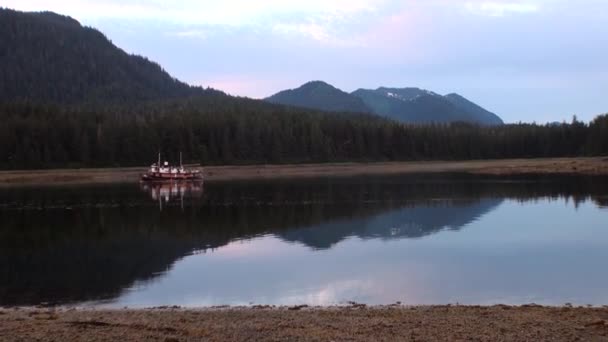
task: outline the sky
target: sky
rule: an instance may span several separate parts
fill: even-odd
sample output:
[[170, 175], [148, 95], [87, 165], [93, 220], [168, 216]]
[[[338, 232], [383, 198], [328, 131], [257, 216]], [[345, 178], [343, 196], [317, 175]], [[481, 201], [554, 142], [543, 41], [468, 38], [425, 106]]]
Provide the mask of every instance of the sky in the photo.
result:
[[99, 29], [115, 44], [128, 52], [143, 55], [158, 63], [172, 75], [190, 84], [216, 88], [233, 95], [263, 98], [285, 89], [295, 88], [310, 80], [323, 80], [347, 92], [360, 88], [395, 87], [419, 87], [444, 94], [457, 92], [500, 116], [507, 122], [537, 122], [570, 121], [574, 115], [585, 121], [608, 111], [608, 0], [306, 0], [302, 1], [274, 0], [61, 0], [2, 0], [0, 6], [27, 11], [49, 10], [73, 17], [85, 25]]

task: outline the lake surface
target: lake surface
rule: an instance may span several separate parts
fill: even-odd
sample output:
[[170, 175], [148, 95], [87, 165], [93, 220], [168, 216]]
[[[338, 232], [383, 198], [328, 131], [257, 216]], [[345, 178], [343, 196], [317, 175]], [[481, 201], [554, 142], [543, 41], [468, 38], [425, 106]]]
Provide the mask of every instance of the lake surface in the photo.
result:
[[565, 303], [608, 305], [608, 179], [576, 177], [501, 178], [449, 175], [411, 175], [210, 183], [200, 187], [183, 186], [143, 187], [137, 184], [55, 187], [31, 187], [0, 189], [0, 306], [51, 304], [145, 307], [165, 305], [197, 306], [267, 304], [335, 305], [352, 301], [371, 304], [403, 303], [408, 304], [512, 304], [535, 303], [561, 305]]

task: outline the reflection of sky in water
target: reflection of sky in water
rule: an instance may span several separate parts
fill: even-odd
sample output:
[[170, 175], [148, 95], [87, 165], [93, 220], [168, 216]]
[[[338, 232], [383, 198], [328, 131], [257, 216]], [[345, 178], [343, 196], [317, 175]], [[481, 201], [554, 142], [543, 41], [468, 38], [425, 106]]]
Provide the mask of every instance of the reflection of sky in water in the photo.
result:
[[[525, 303], [562, 304], [568, 302], [580, 304], [608, 304], [608, 272], [603, 272], [608, 255], [608, 236], [607, 211], [588, 201], [576, 206], [563, 200], [540, 199], [523, 203], [506, 199], [498, 207], [457, 231], [448, 230], [416, 239], [363, 239], [351, 236], [327, 249], [315, 250], [298, 242], [286, 242], [271, 234], [250, 240], [236, 241], [215, 250], [189, 256], [177, 261], [165, 275], [150, 282], [137, 284], [114, 301], [113, 305], [150, 306], [167, 304], [193, 306], [229, 304], [337, 304], [352, 300], [373, 304], [400, 302], [412, 304], [453, 303], [489, 304], [494, 303]], [[354, 218], [352, 225], [360, 224]]]

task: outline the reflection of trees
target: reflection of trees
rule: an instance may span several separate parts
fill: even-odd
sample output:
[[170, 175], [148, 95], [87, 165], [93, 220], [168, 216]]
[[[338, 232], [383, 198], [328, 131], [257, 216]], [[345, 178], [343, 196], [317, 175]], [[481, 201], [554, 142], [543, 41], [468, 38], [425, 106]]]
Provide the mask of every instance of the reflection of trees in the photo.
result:
[[600, 207], [604, 208], [608, 208], [608, 197], [597, 197], [593, 199], [596, 204]]
[[270, 233], [290, 241], [299, 241], [314, 248], [327, 248], [348, 236], [356, 235], [365, 238], [404, 238], [425, 236], [446, 229], [457, 229], [496, 207], [504, 197], [524, 201], [542, 198], [567, 198], [575, 203], [591, 199], [605, 206], [608, 181], [600, 178], [540, 178], [530, 181], [523, 179], [484, 179], [408, 176], [341, 179], [317, 181], [293, 181], [212, 183], [206, 184], [203, 197], [185, 198], [183, 212], [180, 204], [171, 200], [161, 212], [149, 195], [130, 185], [92, 188], [6, 189], [0, 192], [0, 304], [33, 304], [43, 301], [59, 301], [64, 302], [113, 298], [136, 281], [150, 280], [169, 269], [175, 261], [197, 250], [212, 250], [235, 240]]

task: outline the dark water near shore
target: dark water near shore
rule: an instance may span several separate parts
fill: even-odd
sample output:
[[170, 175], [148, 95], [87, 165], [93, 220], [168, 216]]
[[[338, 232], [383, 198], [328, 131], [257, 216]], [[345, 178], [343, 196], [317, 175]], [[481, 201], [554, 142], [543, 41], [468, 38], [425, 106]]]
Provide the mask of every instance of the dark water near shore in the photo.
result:
[[141, 188], [138, 184], [0, 189], [0, 306], [47, 303], [141, 307], [165, 305], [201, 306], [231, 304], [340, 304], [352, 301], [374, 304], [402, 303], [411, 304], [463, 303], [468, 304], [519, 304], [533, 302], [544, 304], [608, 304], [608, 178], [565, 177], [503, 178], [435, 175], [422, 175], [302, 180], [209, 183], [201, 187], [182, 186]]

